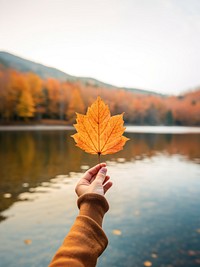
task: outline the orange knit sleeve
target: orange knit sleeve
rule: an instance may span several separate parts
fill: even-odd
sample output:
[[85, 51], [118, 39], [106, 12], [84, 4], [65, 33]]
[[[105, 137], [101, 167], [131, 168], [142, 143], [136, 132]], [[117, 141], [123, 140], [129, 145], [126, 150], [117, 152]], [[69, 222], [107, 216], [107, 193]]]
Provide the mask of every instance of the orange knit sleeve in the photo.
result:
[[102, 253], [105, 249], [108, 243], [108, 240], [106, 236], [101, 227], [104, 214], [108, 211], [109, 207], [105, 197], [97, 194], [92, 193], [88, 193], [81, 196], [78, 200], [78, 207], [80, 208], [80, 212], [75, 221], [74, 224], [69, 232], [60, 248], [59, 248], [49, 266], [50, 267], [92, 267], [96, 266], [97, 259]]

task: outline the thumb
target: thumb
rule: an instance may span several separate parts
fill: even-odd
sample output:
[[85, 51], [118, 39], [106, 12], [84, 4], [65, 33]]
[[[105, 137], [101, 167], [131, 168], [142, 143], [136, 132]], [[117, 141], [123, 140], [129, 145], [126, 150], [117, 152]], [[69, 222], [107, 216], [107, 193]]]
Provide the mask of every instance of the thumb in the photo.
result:
[[95, 181], [101, 184], [103, 184], [104, 181], [106, 176], [107, 170], [107, 168], [103, 167], [99, 170], [99, 171], [96, 177]]

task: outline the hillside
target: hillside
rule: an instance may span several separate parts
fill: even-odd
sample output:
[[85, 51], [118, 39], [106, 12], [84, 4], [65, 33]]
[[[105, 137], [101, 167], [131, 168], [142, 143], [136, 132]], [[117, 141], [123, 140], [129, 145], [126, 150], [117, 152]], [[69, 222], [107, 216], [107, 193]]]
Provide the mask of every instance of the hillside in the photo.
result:
[[0, 51], [0, 64], [4, 65], [5, 67], [15, 69], [22, 72], [31, 72], [35, 73], [41, 77], [43, 79], [45, 79], [51, 77], [57, 79], [61, 81], [69, 81], [80, 82], [86, 85], [87, 84], [98, 87], [102, 87], [110, 89], [122, 89], [136, 93], [147, 94], [158, 95], [162, 95], [155, 92], [134, 88], [122, 88], [114, 86], [110, 84], [105, 83], [93, 78], [87, 77], [78, 77], [70, 75], [64, 72], [52, 67], [48, 67], [39, 63], [34, 62], [9, 53], [8, 52]]

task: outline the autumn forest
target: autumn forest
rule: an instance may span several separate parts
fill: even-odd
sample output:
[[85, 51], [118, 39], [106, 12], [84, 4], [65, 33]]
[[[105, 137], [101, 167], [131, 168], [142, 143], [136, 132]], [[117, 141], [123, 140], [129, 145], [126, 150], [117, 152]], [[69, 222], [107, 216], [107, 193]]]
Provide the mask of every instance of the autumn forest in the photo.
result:
[[43, 121], [53, 120], [65, 122], [70, 125], [74, 123], [76, 115], [75, 112], [84, 113], [98, 95], [108, 104], [112, 115], [118, 114], [124, 112], [124, 119], [126, 124], [145, 125], [187, 125], [195, 126], [200, 125], [200, 88], [178, 96], [165, 96], [157, 94], [141, 94], [117, 88], [104, 88], [87, 83], [84, 84], [79, 82], [60, 81], [52, 78], [42, 79], [34, 73], [26, 73], [17, 71], [13, 69], [6, 68], [0, 65], [0, 120], [1, 124], [23, 122], [30, 123], [34, 122], [39, 123]]

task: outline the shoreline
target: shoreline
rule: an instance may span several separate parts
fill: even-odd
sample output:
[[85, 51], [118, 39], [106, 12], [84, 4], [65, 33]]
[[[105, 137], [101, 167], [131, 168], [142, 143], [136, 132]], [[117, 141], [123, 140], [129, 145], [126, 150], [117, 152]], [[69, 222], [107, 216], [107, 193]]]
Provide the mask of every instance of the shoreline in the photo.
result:
[[184, 126], [125, 126], [126, 128], [125, 132], [129, 133], [140, 133], [165, 134], [200, 134], [200, 127]]
[[29, 130], [33, 131], [46, 130], [73, 130], [74, 128], [73, 126], [63, 125], [0, 125], [0, 131], [25, 131]]
[[[126, 126], [125, 124], [126, 129], [125, 132], [128, 133], [147, 133], [168, 134], [186, 134], [193, 133], [200, 134], [200, 127], [174, 126]], [[74, 130], [76, 129], [72, 126], [66, 125], [0, 125], [0, 131], [41, 131], [60, 130]]]

